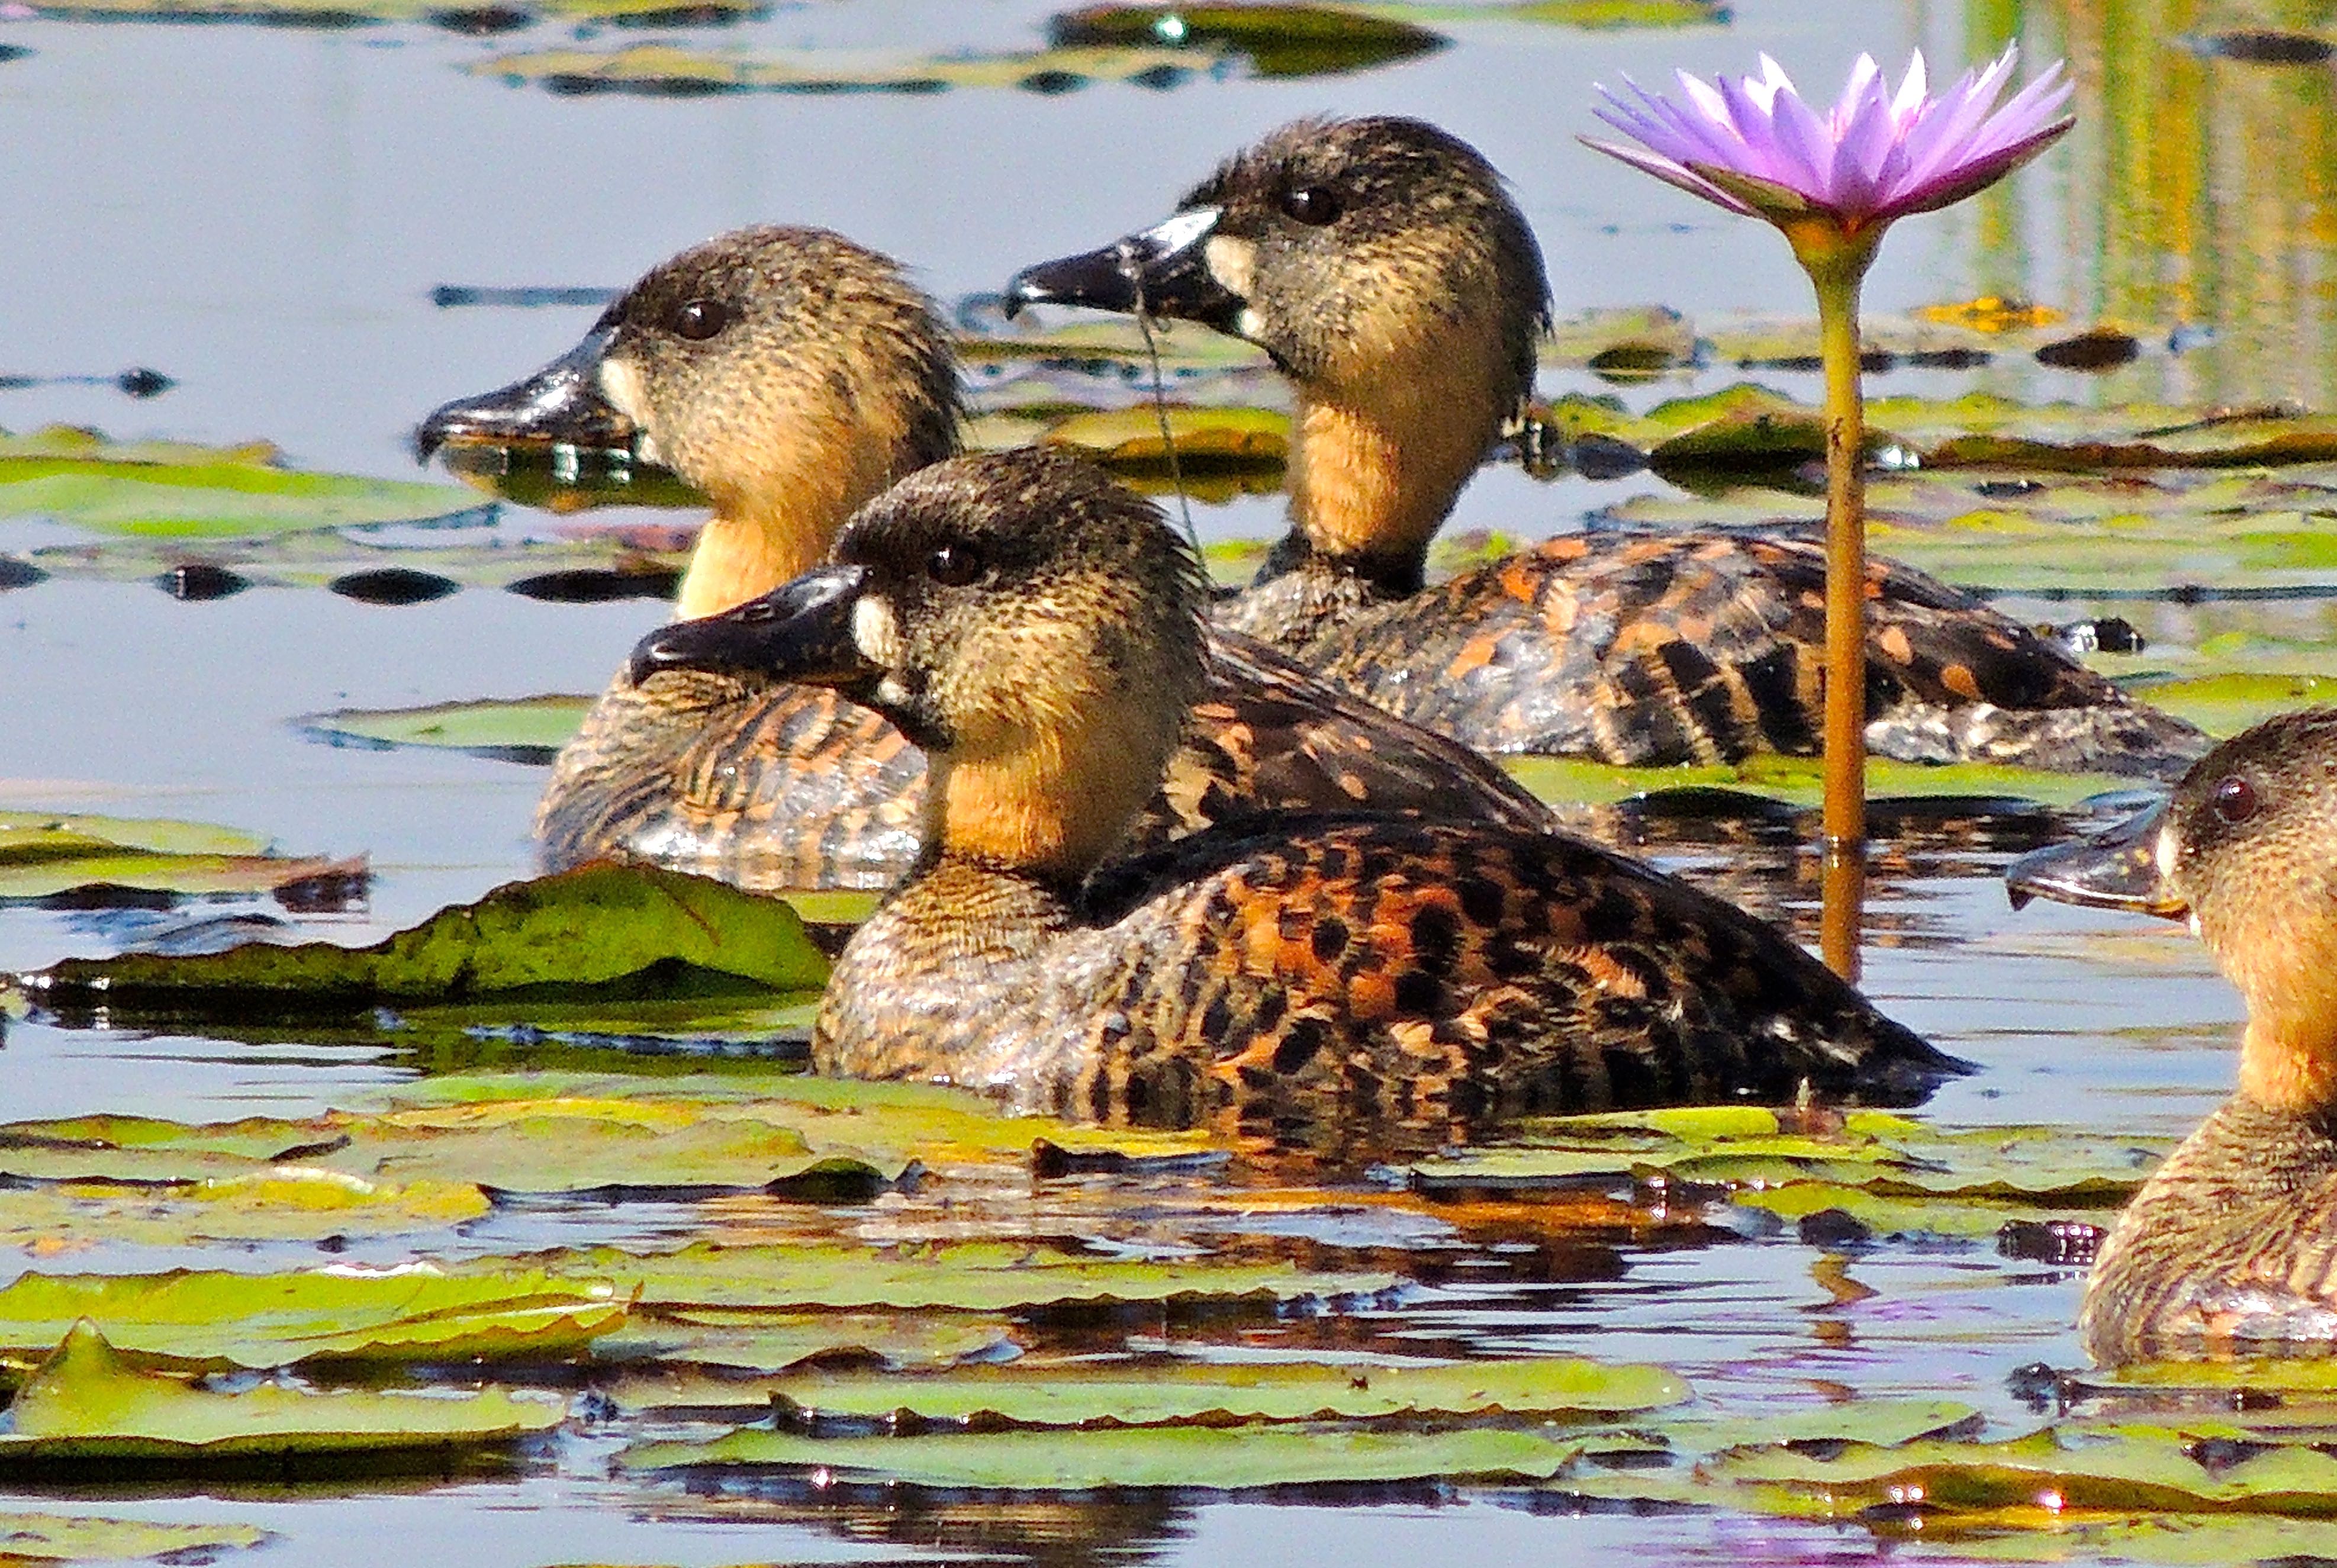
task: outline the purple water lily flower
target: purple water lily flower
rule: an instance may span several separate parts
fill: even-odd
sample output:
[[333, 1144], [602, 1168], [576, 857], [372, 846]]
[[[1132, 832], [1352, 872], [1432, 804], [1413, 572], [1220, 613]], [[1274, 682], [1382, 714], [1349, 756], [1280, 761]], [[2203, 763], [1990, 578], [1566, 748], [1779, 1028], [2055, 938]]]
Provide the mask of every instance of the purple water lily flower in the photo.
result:
[[1707, 82], [1679, 72], [1682, 103], [1648, 92], [1625, 78], [1636, 103], [1599, 86], [1607, 102], [1597, 116], [1642, 143], [1647, 150], [1585, 138], [1587, 144], [1725, 208], [1784, 224], [1822, 214], [1852, 233], [1953, 203], [1997, 181], [2067, 132], [2074, 119], [2057, 115], [2073, 92], [2058, 61], [2000, 107], [1996, 106], [2017, 58], [2016, 44], [1983, 69], [1968, 72], [1936, 99], [1929, 93], [1925, 63], [1918, 51], [1895, 93], [1891, 91], [1872, 57], [1861, 54], [1834, 108], [1823, 115], [1804, 101], [1775, 61], [1763, 54], [1760, 76]]

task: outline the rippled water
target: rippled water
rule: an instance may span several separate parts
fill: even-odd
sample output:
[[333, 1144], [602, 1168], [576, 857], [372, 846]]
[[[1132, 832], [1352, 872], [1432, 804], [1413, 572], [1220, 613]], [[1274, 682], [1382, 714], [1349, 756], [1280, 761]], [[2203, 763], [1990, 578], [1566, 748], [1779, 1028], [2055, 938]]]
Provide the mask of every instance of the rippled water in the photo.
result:
[[[1990, 389], [2080, 401], [2337, 401], [2329, 73], [2218, 62], [2176, 42], [2207, 25], [2187, 6], [1747, 0], [1725, 29], [1590, 34], [1514, 22], [1470, 22], [1441, 54], [1346, 77], [919, 95], [563, 96], [459, 68], [564, 32], [474, 39], [417, 23], [334, 29], [17, 19], [0, 7], [0, 42], [33, 51], [0, 65], [0, 141], [11, 175], [0, 243], [0, 373], [106, 375], [143, 364], [177, 379], [159, 399], [77, 384], [0, 390], [0, 426], [87, 423], [120, 437], [277, 441], [299, 466], [406, 476], [405, 432], [435, 403], [512, 378], [573, 341], [591, 309], [438, 309], [435, 285], [611, 286], [703, 234], [754, 220], [824, 222], [901, 256], [945, 299], [994, 289], [1013, 267], [1149, 222], [1225, 151], [1301, 112], [1403, 111], [1442, 120], [1507, 172], [1549, 254], [1560, 309], [1658, 301], [1697, 314], [1801, 314], [1805, 286], [1779, 244], [1579, 150], [1594, 80], [1747, 66], [1757, 48], [1825, 83], [1861, 48], [1892, 61], [1920, 41], [1945, 62], [1988, 53], [2017, 26], [2039, 57], [2069, 54], [2081, 84], [2079, 131], [2004, 193], [1892, 237], [1868, 293], [1879, 311], [1999, 290], [2133, 329], [2146, 350], [2134, 366], [2093, 378], [2009, 362], [1971, 378], [1901, 374], [1877, 390]], [[367, 939], [524, 871], [539, 769], [456, 755], [328, 749], [286, 722], [312, 710], [595, 688], [660, 605], [548, 605], [480, 589], [401, 609], [281, 588], [187, 604], [142, 584], [52, 582], [0, 595], [0, 803], [240, 823], [304, 853], [370, 854], [376, 878], [366, 909], [312, 922], [336, 939]], [[842, 1562], [984, 1556], [1211, 1563], [1305, 1553], [1362, 1566], [1450, 1554], [1488, 1561], [1809, 1562], [1870, 1557], [1869, 1534], [1718, 1515], [1592, 1514], [1532, 1493], [1020, 1504], [798, 1487], [699, 1495], [606, 1480], [606, 1446], [583, 1437], [506, 1479], [298, 1494], [269, 1490], [108, 1498], [109, 1512], [249, 1520], [282, 1533], [274, 1563], [464, 1562]], [[1721, 1236], [1685, 1221], [1630, 1237], [1422, 1235], [1364, 1210], [1311, 1222], [1317, 1246], [1430, 1258], [1429, 1285], [1360, 1321], [1259, 1326], [1252, 1347], [1346, 1336], [1360, 1344], [1497, 1354], [1580, 1350], [1674, 1366], [1721, 1408], [1757, 1411], [1859, 1394], [1950, 1393], [2009, 1423], [2021, 1413], [2006, 1375], [2025, 1361], [2075, 1365], [2075, 1279], [1972, 1245], [1882, 1245], [1852, 1264], [1873, 1295], [1844, 1300], [1791, 1234]], [[1867, 986], [1889, 1011], [1984, 1070], [1942, 1092], [1928, 1113], [1949, 1125], [2066, 1120], [2171, 1134], [2193, 1124], [2225, 1090], [2235, 1001], [2179, 931], [2060, 907], [2005, 908], [2002, 844], [1926, 850], [1876, 896]], [[106, 1109], [198, 1119], [304, 1114], [374, 1093], [411, 1070], [374, 1050], [232, 1044], [10, 1024], [0, 1056], [0, 1114], [13, 1120]], [[846, 3], [778, 7], [716, 41], [944, 53], [1033, 46], [1044, 6]], [[1502, 470], [1472, 486], [1457, 524], [1535, 537], [1660, 482], [1539, 484]], [[110, 949], [142, 935], [137, 913], [0, 909], [0, 971]], [[685, 1233], [689, 1213], [506, 1213], [473, 1239], [485, 1251], [580, 1233], [645, 1240]], [[1259, 497], [1202, 513], [1212, 535], [1265, 535], [1277, 506]], [[2156, 606], [2138, 618], [2178, 646], [2215, 631], [2214, 612]], [[1810, 886], [1773, 866], [1756, 891], [1805, 923]], [[0, 554], [50, 541], [52, 524], [0, 522]], [[1714, 369], [1628, 395], [1648, 401], [1735, 377]], [[1681, 849], [1670, 863], [1717, 878], [1730, 854]]]

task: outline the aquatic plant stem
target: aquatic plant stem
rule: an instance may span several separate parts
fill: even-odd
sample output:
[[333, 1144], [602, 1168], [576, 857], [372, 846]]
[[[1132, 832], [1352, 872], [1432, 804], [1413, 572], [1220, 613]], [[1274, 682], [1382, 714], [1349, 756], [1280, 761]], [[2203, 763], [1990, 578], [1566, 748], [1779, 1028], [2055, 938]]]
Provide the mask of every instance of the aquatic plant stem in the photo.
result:
[[1822, 953], [1829, 966], [1849, 980], [1857, 978], [1865, 832], [1864, 769], [1866, 569], [1862, 456], [1863, 419], [1858, 314], [1861, 285], [1880, 238], [1879, 228], [1851, 235], [1834, 222], [1821, 220], [1786, 226], [1786, 232], [1817, 290], [1825, 387], [1824, 423], [1828, 482], [1824, 672]]

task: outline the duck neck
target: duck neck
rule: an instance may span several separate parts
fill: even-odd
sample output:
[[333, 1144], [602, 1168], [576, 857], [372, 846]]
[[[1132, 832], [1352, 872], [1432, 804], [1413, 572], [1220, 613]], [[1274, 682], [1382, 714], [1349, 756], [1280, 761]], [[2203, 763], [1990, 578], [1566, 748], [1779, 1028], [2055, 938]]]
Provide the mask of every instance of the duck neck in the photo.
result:
[[679, 445], [668, 455], [676, 470], [706, 492], [714, 510], [695, 547], [678, 595], [677, 612], [687, 619], [719, 613], [777, 588], [825, 559], [849, 515], [898, 478], [945, 455], [953, 445], [953, 426], [944, 420], [938, 439], [915, 419], [914, 410], [871, 399], [863, 407], [822, 402], [791, 407], [774, 425], [792, 434], [758, 446], [752, 466], [739, 466], [733, 447], [719, 477], [706, 472], [716, 466], [704, 452]]
[[928, 862], [964, 868], [982, 868], [1073, 891], [1120, 844], [1159, 785], [1177, 740], [1176, 728], [1148, 738], [1140, 725], [1090, 712], [1073, 714], [1017, 735], [1006, 743], [979, 748], [954, 748], [930, 758], [924, 840]]
[[1506, 352], [1498, 319], [1472, 316], [1436, 322], [1433, 332], [1395, 331], [1299, 382], [1288, 480], [1292, 526], [1315, 560], [1350, 571], [1390, 596], [1402, 596], [1418, 589], [1431, 540], [1512, 411], [1501, 368]]
[[821, 515], [806, 521], [800, 507], [790, 517], [739, 515], [719, 511], [707, 521], [697, 541], [677, 595], [676, 612], [679, 618], [696, 618], [719, 613], [773, 590], [809, 569], [824, 557], [842, 523], [843, 515]]
[[2243, 1038], [2238, 1080], [2240, 1094], [2269, 1109], [2301, 1116], [2327, 1116], [2337, 1112], [2337, 1041], [2325, 1027], [2313, 1027], [2313, 1023], [2259, 1014], [2252, 1016]]

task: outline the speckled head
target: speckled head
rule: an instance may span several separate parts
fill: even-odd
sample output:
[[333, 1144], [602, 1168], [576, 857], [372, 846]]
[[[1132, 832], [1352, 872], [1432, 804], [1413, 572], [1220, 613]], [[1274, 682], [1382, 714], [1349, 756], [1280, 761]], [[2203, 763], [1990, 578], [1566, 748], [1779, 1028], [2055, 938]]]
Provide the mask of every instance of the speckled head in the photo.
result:
[[416, 435], [425, 454], [443, 443], [557, 442], [604, 446], [629, 440], [640, 456], [664, 464], [709, 497], [716, 514], [682, 591], [683, 614], [708, 614], [776, 586], [821, 556], [848, 513], [895, 479], [956, 450], [959, 392], [947, 328], [893, 260], [824, 230], [769, 225], [736, 230], [687, 250], [650, 270], [610, 307], [580, 347], [525, 381], [435, 410]]
[[2190, 769], [2166, 804], [2109, 835], [2026, 857], [2010, 873], [2015, 892], [2140, 910], [2187, 919], [2249, 1003], [2249, 1028], [2240, 1072], [2242, 1089], [2263, 1102], [2293, 1109], [2337, 1107], [2337, 710], [2321, 709], [2279, 716], [2219, 745]]
[[1295, 381], [1301, 401], [1293, 513], [1315, 549], [1359, 557], [1420, 552], [1495, 436], [1532, 391], [1537, 340], [1549, 326], [1549, 292], [1539, 247], [1497, 172], [1469, 144], [1420, 120], [1374, 118], [1302, 121], [1269, 134], [1188, 192], [1168, 221], [1096, 251], [1027, 268], [1008, 285], [1010, 304], [1052, 301], [1193, 318], [1257, 342]]
[[720, 617], [670, 626], [646, 638], [633, 655], [636, 678], [665, 667], [709, 668], [833, 685], [883, 712], [931, 755], [934, 821], [929, 846], [1075, 880], [1112, 848], [1158, 785], [1203, 681], [1206, 579], [1194, 550], [1155, 507], [1083, 459], [1043, 448], [953, 459], [910, 476], [860, 510], [836, 541], [835, 563]]

